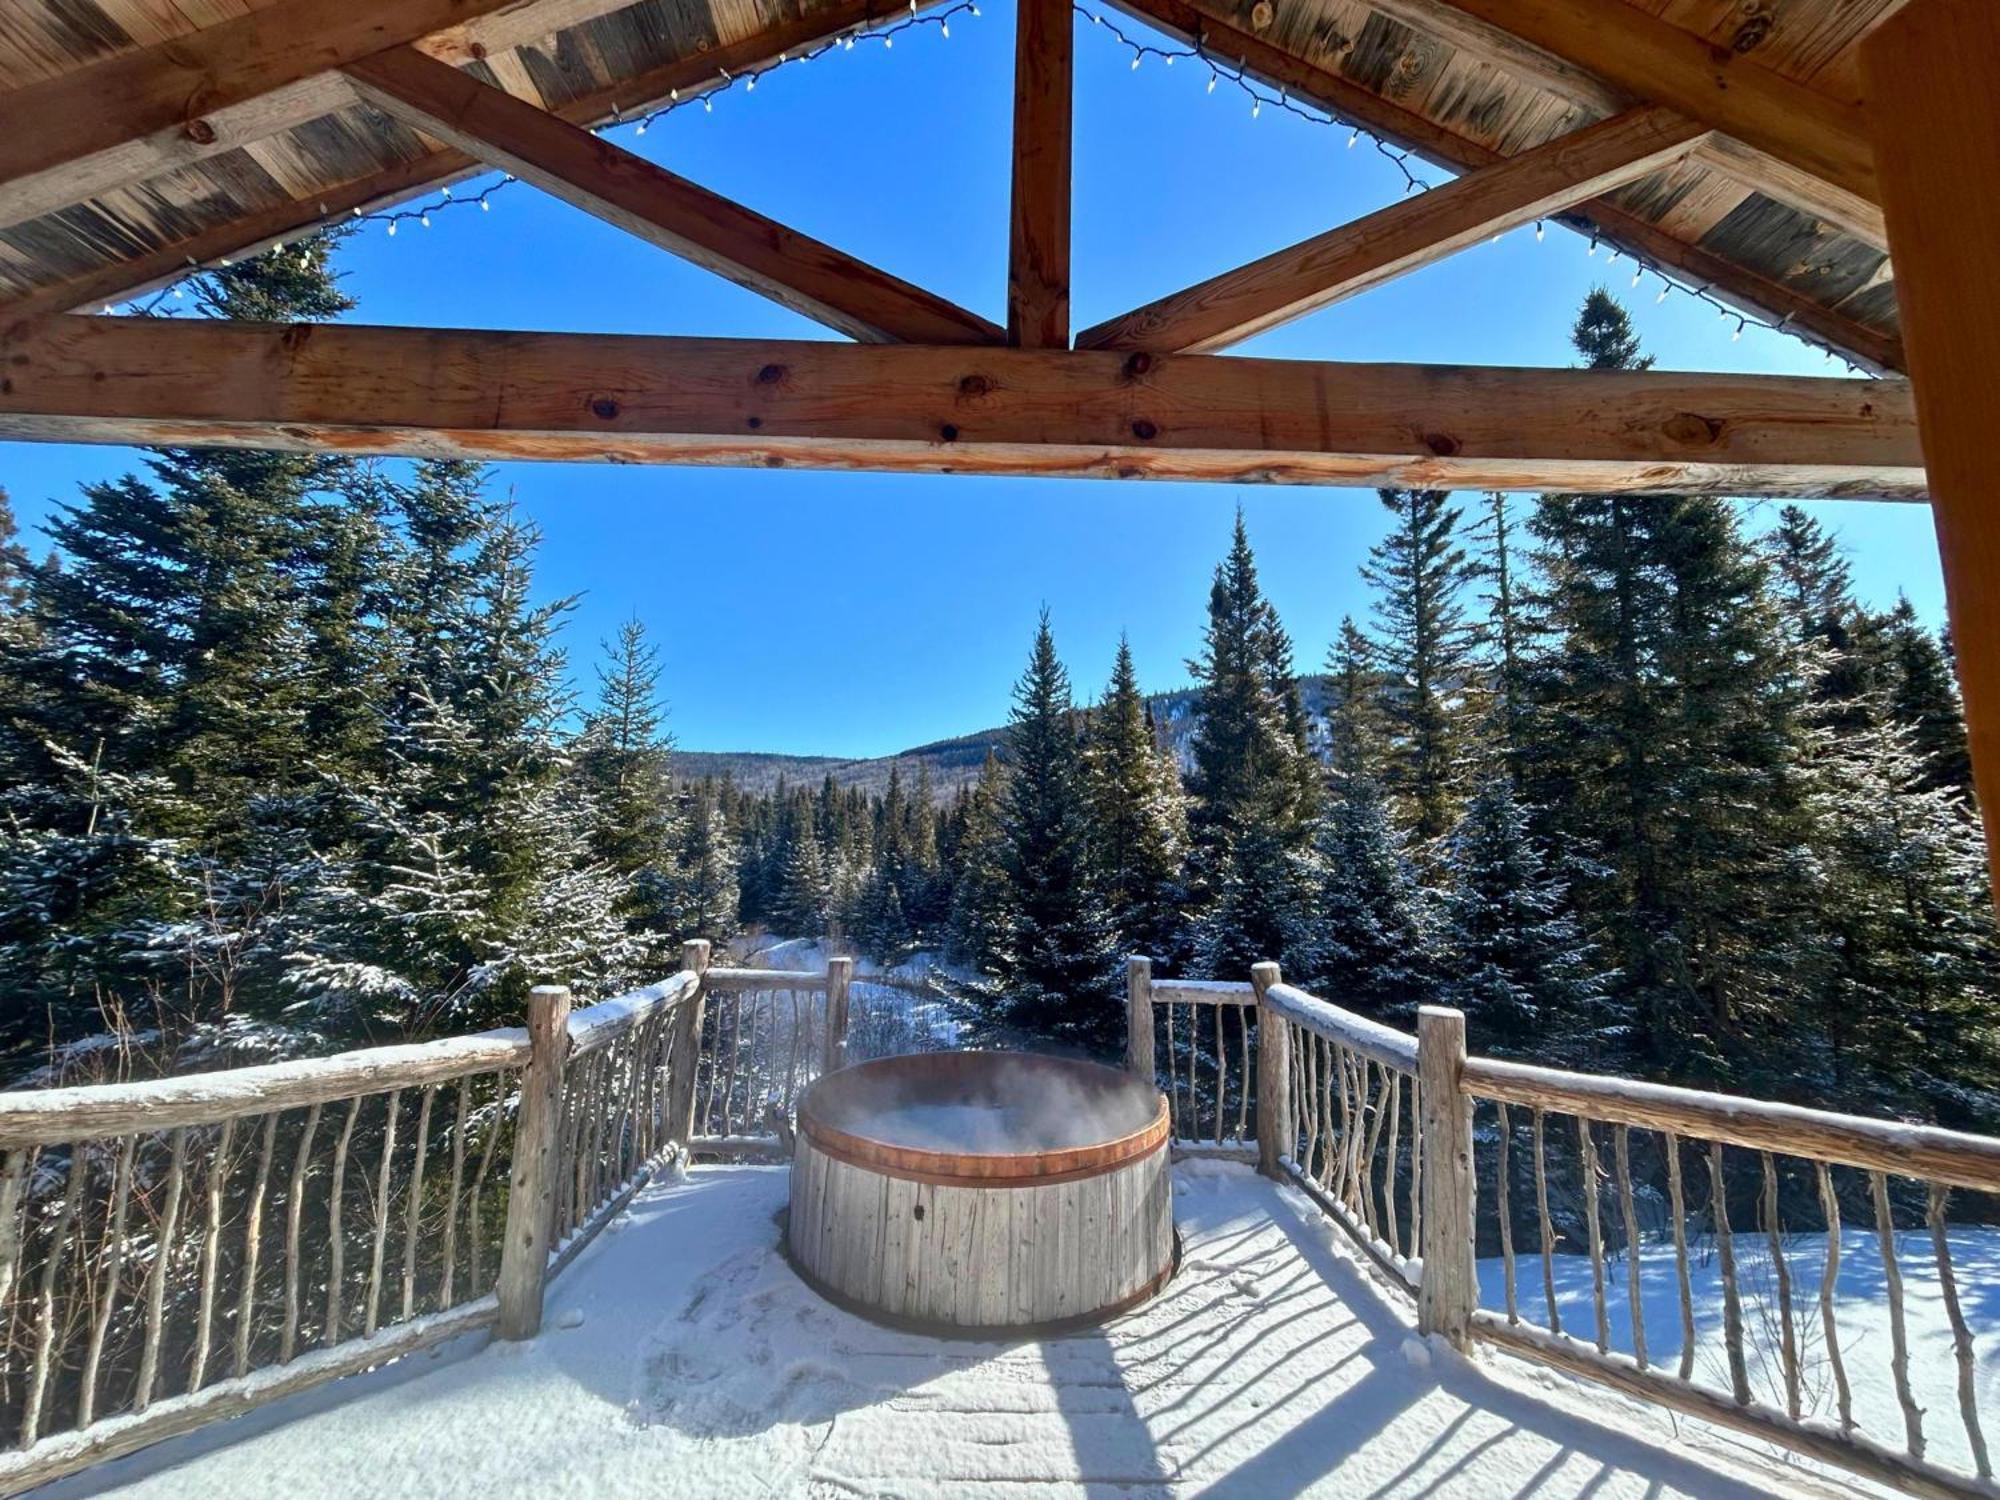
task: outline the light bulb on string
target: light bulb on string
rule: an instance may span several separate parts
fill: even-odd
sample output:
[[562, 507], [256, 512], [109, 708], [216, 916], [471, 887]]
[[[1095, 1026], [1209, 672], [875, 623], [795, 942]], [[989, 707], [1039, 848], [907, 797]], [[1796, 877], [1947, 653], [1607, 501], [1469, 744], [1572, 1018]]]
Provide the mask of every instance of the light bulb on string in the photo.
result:
[[1208, 95], [1213, 93], [1217, 84], [1217, 76], [1212, 70], [1205, 91]]
[[1666, 299], [1671, 286], [1663, 284], [1656, 298], [1656, 303], [1663, 303]]
[[1358, 129], [1351, 132], [1347, 142], [1347, 148], [1351, 150], [1355, 148], [1360, 138], [1360, 133]]
[[1545, 224], [1538, 220], [1535, 230], [1535, 237], [1538, 243], [1543, 241], [1545, 233]]

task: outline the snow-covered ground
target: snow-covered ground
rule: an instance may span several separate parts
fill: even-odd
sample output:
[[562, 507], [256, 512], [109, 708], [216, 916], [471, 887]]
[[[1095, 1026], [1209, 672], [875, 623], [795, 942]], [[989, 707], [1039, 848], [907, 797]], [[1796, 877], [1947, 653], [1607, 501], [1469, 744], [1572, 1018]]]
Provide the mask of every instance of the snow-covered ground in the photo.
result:
[[1097, 1331], [1016, 1344], [939, 1340], [884, 1329], [831, 1308], [798, 1281], [774, 1246], [788, 1178], [782, 1168], [712, 1168], [644, 1193], [553, 1288], [546, 1329], [538, 1340], [421, 1356], [76, 1477], [50, 1493], [115, 1493], [175, 1500], [283, 1493], [287, 1500], [476, 1495], [621, 1496], [1088, 1494], [1247, 1496], [1699, 1496], [1706, 1500], [1764, 1500], [1787, 1487], [1742, 1453], [1605, 1394], [1490, 1357], [1475, 1366], [1412, 1335], [1406, 1311], [1363, 1273], [1307, 1202], [1234, 1164], [1201, 1161], [1176, 1169], [1176, 1214], [1186, 1242], [1182, 1272], [1156, 1302]]
[[[1875, 1231], [1850, 1223], [1843, 1229], [1835, 1298], [1835, 1330], [1860, 1432], [1900, 1452], [1906, 1435], [1891, 1371], [1892, 1338], [1882, 1255]], [[1928, 1458], [1946, 1467], [1971, 1472], [1971, 1447], [1960, 1416], [1955, 1350], [1931, 1236], [1924, 1231], [1896, 1234], [1896, 1261], [1902, 1277], [1912, 1390], [1923, 1416]], [[2000, 1409], [2000, 1229], [1956, 1226], [1947, 1237], [1960, 1302], [1975, 1343], [1977, 1405], [1989, 1418]], [[1766, 1235], [1738, 1230], [1734, 1246], [1753, 1399], [1780, 1411], [1787, 1407], [1782, 1358], [1782, 1307], [1776, 1270]], [[1827, 1248], [1824, 1234], [1787, 1235], [1781, 1242], [1790, 1288], [1804, 1415], [1834, 1422], [1837, 1416], [1836, 1386], [1818, 1297]], [[1690, 1280], [1696, 1327], [1694, 1380], [1720, 1392], [1731, 1389], [1724, 1342], [1721, 1267], [1712, 1242], [1703, 1241], [1691, 1251]], [[1641, 1254], [1640, 1314], [1652, 1363], [1677, 1370], [1681, 1336], [1678, 1278], [1671, 1244], [1647, 1244]], [[1585, 1341], [1596, 1337], [1589, 1257], [1561, 1254], [1552, 1260], [1562, 1331]], [[1626, 1261], [1621, 1251], [1607, 1261], [1607, 1319], [1612, 1349], [1634, 1353]], [[1534, 1253], [1517, 1258], [1517, 1300], [1522, 1321], [1548, 1327], [1541, 1261]], [[1481, 1304], [1496, 1311], [1505, 1310], [1503, 1263], [1480, 1262]]]

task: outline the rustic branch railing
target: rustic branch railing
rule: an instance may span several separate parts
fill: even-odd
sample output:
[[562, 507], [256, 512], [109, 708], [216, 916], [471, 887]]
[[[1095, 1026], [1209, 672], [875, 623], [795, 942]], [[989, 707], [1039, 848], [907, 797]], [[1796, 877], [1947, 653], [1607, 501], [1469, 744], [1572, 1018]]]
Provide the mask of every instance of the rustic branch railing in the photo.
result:
[[706, 943], [693, 943], [671, 980], [570, 1014], [567, 991], [544, 987], [531, 998], [530, 1027], [144, 1083], [0, 1094], [0, 1416], [16, 1447], [0, 1456], [0, 1494], [8, 1494], [322, 1382], [490, 1325], [519, 1337], [538, 1326], [544, 1285], [687, 1138]]
[[1255, 1088], [1252, 1066], [1255, 995], [1250, 983], [1153, 979], [1150, 959], [1135, 957], [1128, 960], [1128, 1065], [1134, 1072], [1157, 1083], [1169, 1102], [1172, 1136], [1180, 1150], [1204, 1145], [1221, 1150], [1245, 1150], [1254, 1138]]
[[[1998, 1497], [1980, 1408], [1976, 1337], [1964, 1289], [1991, 1270], [1953, 1235], [1953, 1195], [2000, 1194], [2000, 1139], [1466, 1055], [1463, 1015], [1426, 1007], [1414, 1036], [1351, 1013], [1284, 983], [1275, 964], [1256, 965], [1251, 983], [1255, 1134], [1262, 1171], [1300, 1187], [1415, 1307], [1419, 1327], [1465, 1348], [1488, 1344], [1919, 1495]], [[1143, 958], [1128, 968], [1128, 1062], [1169, 1093], [1185, 1085], [1183, 1051], [1156, 1068], [1156, 1010], [1170, 1003], [1243, 1006], [1238, 986], [1154, 982]], [[1866, 1256], [1878, 1263], [1888, 1348], [1841, 1322], [1843, 1242], [1851, 1277]], [[1896, 1401], [1889, 1431], [1868, 1431], [1853, 1375], [1860, 1358], [1885, 1358]], [[1954, 1372], [1955, 1411], [1926, 1411], [1914, 1362], [1920, 1349], [1936, 1349]], [[1482, 1307], [1476, 1248], [1481, 1239], [1498, 1249], [1494, 1307]], [[1644, 1293], [1670, 1266], [1673, 1318], [1660, 1319]], [[1824, 1236], [1817, 1260], [1795, 1242], [1800, 1234]]]
[[696, 1150], [717, 1154], [766, 1148], [780, 1137], [779, 1121], [789, 1119], [800, 1095], [816, 1077], [845, 1065], [853, 966], [851, 958], [832, 958], [821, 972], [714, 967], [706, 971], [692, 1134]]

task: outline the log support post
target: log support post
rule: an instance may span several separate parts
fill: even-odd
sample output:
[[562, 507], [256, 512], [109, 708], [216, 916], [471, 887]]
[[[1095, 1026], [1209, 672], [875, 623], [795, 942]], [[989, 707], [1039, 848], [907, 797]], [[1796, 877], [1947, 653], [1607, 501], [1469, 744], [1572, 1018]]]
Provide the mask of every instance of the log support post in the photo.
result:
[[1260, 1174], [1277, 1179], [1283, 1172], [1282, 1162], [1294, 1135], [1292, 1102], [1290, 1096], [1290, 1030], [1268, 1002], [1268, 992], [1281, 981], [1280, 965], [1268, 961], [1253, 965], [1251, 973], [1258, 1014], [1256, 1128]]
[[1129, 1071], [1150, 1085], [1156, 1081], [1154, 1029], [1151, 993], [1151, 959], [1143, 956], [1130, 956], [1127, 963], [1128, 1019], [1127, 1060]]
[[558, 1137], [564, 1069], [569, 1049], [568, 1023], [572, 995], [566, 986], [544, 985], [531, 990], [528, 1009], [529, 1061], [523, 1074], [498, 1285], [498, 1333], [501, 1338], [517, 1340], [535, 1336], [541, 1325], [559, 1161]]
[[1993, 373], [2000, 365], [2000, 294], [1993, 285], [1993, 248], [2000, 234], [2000, 103], [1993, 80], [2000, 69], [2000, 10], [1989, 0], [1913, 0], [1863, 40], [1861, 55], [1876, 166], [1895, 271], [1895, 284], [1946, 590], [1977, 797], [1984, 820], [1995, 893], [2000, 893], [2000, 530], [1993, 525], [1992, 440], [2000, 415]]
[[1420, 1112], [1422, 1269], [1418, 1301], [1419, 1332], [1442, 1335], [1463, 1352], [1471, 1349], [1470, 1326], [1477, 1298], [1473, 1235], [1475, 1200], [1471, 1098], [1462, 1090], [1466, 1052], [1465, 1015], [1456, 1009], [1425, 1006], [1419, 1012], [1417, 1033]]
[[849, 1026], [850, 994], [854, 963], [851, 957], [836, 957], [829, 960], [827, 973], [826, 1046], [827, 1072], [836, 1071], [846, 1066], [847, 1043]]
[[1073, 52], [1075, 19], [1069, 0], [1019, 0], [1016, 22], [1017, 30], [1007, 334], [1009, 344], [1027, 348], [1068, 348], [1070, 341], [1070, 252]]
[[697, 977], [695, 995], [679, 1008], [671, 1055], [675, 1071], [669, 1125], [685, 1154], [693, 1136], [696, 1092], [705, 1004], [705, 973], [711, 959], [711, 945], [708, 940], [698, 939], [684, 942], [681, 966], [683, 971], [692, 971]]

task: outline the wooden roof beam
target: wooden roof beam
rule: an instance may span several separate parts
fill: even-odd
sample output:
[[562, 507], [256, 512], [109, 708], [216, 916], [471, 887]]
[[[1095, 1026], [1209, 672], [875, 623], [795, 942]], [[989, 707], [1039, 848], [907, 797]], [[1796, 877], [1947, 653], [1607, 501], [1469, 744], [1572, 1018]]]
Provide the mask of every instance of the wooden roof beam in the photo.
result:
[[[1292, 54], [1188, 0], [1110, 0], [1143, 21], [1187, 42], [1199, 41], [1215, 56], [1237, 60], [1250, 74], [1349, 120], [1433, 163], [1463, 172], [1507, 160], [1499, 152], [1352, 82], [1340, 74]], [[1780, 281], [1756, 273], [1694, 243], [1679, 239], [1602, 197], [1573, 209], [1561, 219], [1587, 233], [1597, 233], [1754, 316], [1778, 318], [1802, 333], [1832, 344], [1871, 370], [1901, 371], [1903, 356], [1900, 339], [1819, 304]]]
[[[1584, 68], [1448, 0], [1368, 0], [1371, 8], [1423, 34], [1438, 38], [1467, 57], [1487, 63], [1575, 106], [1577, 111], [1594, 118], [1618, 113], [1658, 96], [1654, 90], [1637, 93], [1616, 86]], [[1717, 133], [1703, 141], [1695, 158], [1735, 182], [1811, 213], [1877, 248], [1887, 248], [1881, 208], [1864, 197], [1732, 137]]]
[[1017, 7], [1008, 302], [1008, 342], [1030, 348], [1067, 348], [1070, 336], [1071, 171], [1074, 23], [1070, 0], [1019, 0]]
[[859, 340], [943, 344], [997, 342], [1003, 331], [983, 318], [693, 183], [560, 118], [411, 48], [399, 48], [348, 65], [346, 73], [363, 96], [428, 136], [510, 172], [576, 207]]
[[1479, 168], [1429, 191], [1410, 195], [1384, 209], [1102, 323], [1078, 335], [1079, 348], [1213, 352], [1456, 253], [1514, 227], [1574, 206], [1665, 167], [1689, 153], [1707, 133], [1670, 109], [1654, 106], [1626, 112], [1489, 167]]
[[1443, 0], [1450, 5], [1600, 77], [1634, 97], [1659, 101], [1809, 176], [1824, 180], [1872, 206], [1880, 203], [1871, 144], [1860, 109], [1784, 77], [1621, 0]]
[[[479, 162], [453, 148], [446, 148], [323, 189], [309, 198], [276, 204], [154, 248], [126, 261], [93, 268], [0, 304], [0, 319], [15, 319], [96, 308], [147, 292], [222, 257], [254, 253], [350, 215], [387, 207], [438, 184], [457, 181], [479, 170]], [[893, 0], [840, 0], [836, 3], [729, 45], [676, 60], [580, 96], [553, 112], [573, 124], [592, 127], [622, 114], [630, 118], [677, 93], [685, 99], [731, 75], [753, 70], [852, 29], [907, 14], [906, 4]], [[566, 8], [587, 4], [604, 10], [616, 0], [560, 0]], [[533, 0], [529, 8], [537, 16], [548, 15], [555, 0]], [[444, 36], [433, 36], [420, 49], [437, 56]], [[504, 12], [487, 19], [489, 25], [513, 18], [516, 12]], [[351, 96], [351, 86], [342, 78], [338, 85]]]
[[704, 339], [65, 316], [0, 332], [0, 439], [544, 459], [1369, 485], [1916, 498], [1925, 486], [1909, 390], [1899, 381], [1302, 362], [1194, 355]]
[[417, 43], [444, 60], [456, 62], [514, 47], [629, 4], [629, 0], [279, 0], [273, 4], [156, 46], [113, 57], [0, 95], [0, 198], [0, 227], [13, 225], [284, 131], [352, 104], [354, 95], [337, 70], [344, 64], [389, 47]]

